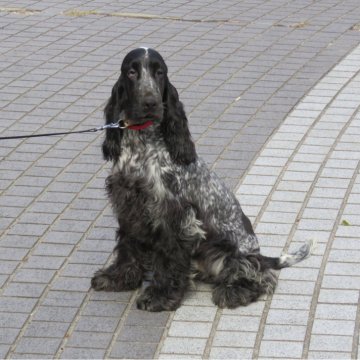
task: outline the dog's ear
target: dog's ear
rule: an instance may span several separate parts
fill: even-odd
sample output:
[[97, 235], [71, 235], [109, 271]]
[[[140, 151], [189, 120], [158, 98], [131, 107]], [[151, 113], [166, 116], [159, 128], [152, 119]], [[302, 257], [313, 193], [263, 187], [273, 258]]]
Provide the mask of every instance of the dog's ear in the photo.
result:
[[182, 104], [179, 100], [178, 91], [167, 79], [163, 97], [164, 105], [164, 118], [161, 124], [161, 128], [167, 148], [173, 161], [176, 163], [183, 165], [188, 165], [196, 160], [196, 155], [195, 146], [192, 140], [188, 126], [188, 121]]
[[[125, 93], [122, 76], [120, 77], [113, 87], [111, 95], [104, 109], [105, 123], [108, 124], [113, 123], [118, 121], [122, 110], [124, 101]], [[117, 161], [120, 155], [121, 151], [121, 143], [123, 132], [123, 130], [119, 129], [106, 129], [105, 139], [102, 145], [102, 150], [104, 159], [108, 161], [110, 160]]]

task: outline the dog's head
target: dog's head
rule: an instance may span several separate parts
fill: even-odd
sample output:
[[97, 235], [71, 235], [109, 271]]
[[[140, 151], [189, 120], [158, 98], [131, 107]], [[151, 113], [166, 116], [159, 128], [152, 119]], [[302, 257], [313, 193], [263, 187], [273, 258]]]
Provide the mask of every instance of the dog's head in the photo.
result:
[[[196, 157], [195, 149], [189, 133], [187, 119], [176, 89], [170, 82], [167, 75], [168, 69], [161, 55], [156, 50], [145, 48], [137, 48], [126, 55], [121, 66], [121, 75], [113, 87], [111, 96], [104, 110], [107, 123], [117, 122], [120, 118], [124, 118], [129, 125], [139, 125], [151, 120], [156, 126], [160, 127], [165, 143], [173, 160], [180, 164], [188, 164], [194, 161]], [[107, 129], [106, 138], [103, 144], [103, 153], [106, 160], [117, 160], [121, 152], [121, 141], [124, 131], [133, 131], [128, 129]]]

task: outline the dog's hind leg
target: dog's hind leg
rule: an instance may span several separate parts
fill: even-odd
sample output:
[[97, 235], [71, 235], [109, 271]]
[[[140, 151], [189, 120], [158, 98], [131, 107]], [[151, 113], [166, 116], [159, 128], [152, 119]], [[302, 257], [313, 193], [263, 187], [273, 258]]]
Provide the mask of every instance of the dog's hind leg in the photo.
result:
[[255, 301], [261, 296], [265, 294], [272, 294], [277, 284], [277, 279], [273, 271], [269, 269], [261, 270], [257, 264], [243, 256], [239, 254], [234, 254], [225, 259], [223, 268], [217, 275], [214, 280], [214, 285], [212, 299], [215, 304], [222, 308], [235, 308], [239, 306], [245, 306]]
[[212, 298], [214, 303], [222, 308], [234, 308], [243, 305], [247, 305], [252, 302], [257, 300], [262, 294], [271, 294], [274, 290], [276, 286], [276, 278], [274, 273], [269, 269], [263, 269], [256, 256], [244, 255], [237, 249], [235, 245], [228, 241], [213, 241], [202, 243], [193, 255], [193, 267], [196, 278], [210, 283], [214, 285]]

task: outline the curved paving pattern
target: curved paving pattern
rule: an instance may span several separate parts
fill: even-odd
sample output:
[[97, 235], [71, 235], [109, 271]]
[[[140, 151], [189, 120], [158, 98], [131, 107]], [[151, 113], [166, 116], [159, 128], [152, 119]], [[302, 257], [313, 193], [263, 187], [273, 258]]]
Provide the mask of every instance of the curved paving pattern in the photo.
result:
[[263, 253], [277, 257], [282, 250], [296, 248], [306, 239], [317, 240], [317, 247], [311, 258], [291, 268], [282, 270], [279, 277], [279, 286], [272, 297], [246, 307], [233, 310], [218, 310], [209, 303], [194, 301], [201, 293], [210, 298], [210, 292], [196, 293], [175, 313], [160, 353], [165, 359], [174, 354], [229, 359], [236, 358], [331, 358], [344, 359], [357, 358], [359, 341], [360, 289], [359, 255], [360, 247], [358, 210], [360, 206], [360, 146], [360, 45], [316, 85], [288, 116], [280, 127], [267, 143], [243, 179], [237, 193], [246, 213], [251, 215], [262, 244]]
[[[249, 168], [238, 191], [245, 209], [253, 218], [267, 253], [274, 254], [309, 237], [317, 237], [317, 254], [301, 266], [281, 272], [279, 287], [274, 297], [242, 309], [220, 311], [211, 304], [209, 288], [202, 285], [188, 295], [183, 306], [175, 313], [148, 314], [134, 308], [135, 293], [95, 293], [89, 290], [89, 280], [93, 272], [108, 261], [113, 245], [115, 224], [105, 198], [103, 187], [109, 166], [102, 161], [99, 149], [102, 136], [96, 134], [0, 142], [0, 358], [57, 358], [250, 357], [348, 357], [357, 355], [359, 312], [355, 301], [359, 291], [358, 244], [359, 178], [355, 176], [358, 157], [358, 49], [326, 75], [328, 71], [359, 44], [360, 34], [355, 25], [360, 17], [359, 0], [331, 1], [246, 0], [242, 1], [124, 1], [120, 10], [116, 2], [104, 0], [76, 1], [76, 12], [72, 1], [23, 0], [20, 9], [0, 0], [0, 132], [5, 135], [79, 129], [96, 126], [102, 122], [103, 105], [117, 76], [122, 58], [128, 50], [145, 44], [160, 50], [169, 65], [172, 81], [180, 91], [188, 112], [198, 151], [231, 188], [235, 189], [244, 173]], [[285, 118], [284, 125], [268, 139]], [[352, 226], [340, 225], [345, 218]]]

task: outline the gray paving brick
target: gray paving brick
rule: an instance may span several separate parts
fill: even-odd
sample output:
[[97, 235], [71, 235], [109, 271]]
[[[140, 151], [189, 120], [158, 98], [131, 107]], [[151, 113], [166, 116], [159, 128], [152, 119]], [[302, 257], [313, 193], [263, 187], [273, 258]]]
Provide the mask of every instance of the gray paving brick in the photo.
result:
[[2, 247], [1, 249], [0, 256], [0, 260], [21, 260], [25, 257], [29, 250], [28, 249], [24, 249], [12, 248]]
[[305, 325], [307, 324], [308, 316], [308, 311], [300, 310], [292, 310], [274, 309], [270, 309], [267, 319], [267, 323], [272, 324], [278, 324], [278, 325], [282, 324], [287, 325], [285, 324], [294, 325]]
[[229, 347], [254, 348], [255, 344], [256, 336], [256, 332], [250, 332], [242, 331], [244, 332], [222, 331], [217, 331], [214, 338], [213, 343], [213, 347]]
[[28, 298], [8, 297], [2, 297], [4, 298], [0, 298], [0, 312], [9, 313], [30, 313], [35, 306], [37, 299]]
[[105, 349], [108, 347], [112, 339], [113, 333], [96, 333], [82, 332], [76, 331], [72, 333], [68, 341], [67, 345], [71, 347], [87, 347]]
[[65, 359], [99, 359], [104, 358], [105, 354], [105, 350], [89, 348], [76, 348], [66, 347], [62, 353], [60, 358]]
[[204, 307], [186, 306], [182, 306], [175, 312], [174, 319], [174, 320], [193, 321], [213, 321], [215, 317], [217, 308], [213, 307]]
[[210, 359], [252, 359], [253, 350], [251, 349], [246, 348], [228, 347], [213, 347], [210, 354]]
[[9, 327], [14, 328], [21, 328], [24, 324], [28, 317], [28, 314], [24, 313], [7, 313], [1, 312], [0, 315], [0, 324], [1, 328]]
[[48, 338], [32, 338], [22, 337], [15, 348], [18, 353], [31, 354], [55, 354], [61, 343], [61, 339], [55, 338], [52, 339]]
[[175, 354], [202, 354], [205, 348], [206, 343], [206, 339], [201, 339], [197, 338], [195, 339], [189, 338], [185, 338], [167, 337], [162, 348], [162, 353]]
[[177, 321], [173, 321], [169, 329], [168, 336], [180, 337], [203, 338], [208, 338], [209, 335], [212, 328], [212, 323], [201, 322], [199, 323], [193, 322]]
[[136, 342], [155, 343], [159, 342], [163, 333], [164, 329], [163, 327], [143, 326], [124, 326], [121, 331], [117, 339], [118, 341], [123, 342]]
[[7, 286], [3, 292], [4, 297], [5, 296], [12, 296], [17, 297], [15, 296], [31, 298], [36, 298], [40, 297], [44, 290], [46, 286], [46, 284], [23, 283], [12, 282]]
[[115, 314], [122, 313], [125, 309], [126, 305], [116, 302], [94, 301], [89, 301], [91, 302], [87, 303], [85, 308], [82, 313], [85, 315], [92, 316], [107, 316], [111, 317]]
[[239, 316], [222, 315], [219, 322], [217, 330], [239, 331], [257, 331], [260, 323], [260, 318], [255, 317]]
[[310, 350], [320, 351], [324, 350], [325, 351], [337, 351], [341, 350], [346, 352], [351, 350], [352, 342], [352, 336], [344, 336], [322, 335], [313, 335], [310, 342]]
[[351, 358], [351, 353], [347, 352], [335, 351], [309, 351], [308, 358], [311, 359], [346, 359]]
[[130, 310], [127, 318], [125, 324], [128, 325], [154, 326], [161, 327], [166, 325], [169, 315], [170, 314], [166, 312], [156, 313], [149, 313], [139, 310]]
[[76, 326], [75, 330], [79, 331], [98, 332], [109, 332], [113, 333], [116, 329], [117, 325], [119, 321], [119, 318], [115, 317], [101, 317], [85, 316], [81, 316]]
[[90, 286], [90, 281], [88, 278], [72, 277], [59, 277], [53, 281], [51, 288], [52, 290], [63, 291], [81, 291], [86, 292], [89, 290]]
[[32, 321], [27, 327], [25, 331], [24, 336], [28, 337], [41, 338], [61, 338], [65, 336], [68, 329], [70, 325], [69, 323], [59, 322], [37, 321]]
[[10, 344], [10, 345], [14, 343], [16, 339], [20, 332], [20, 329], [10, 328], [6, 327], [2, 327], [0, 330], [0, 344]]
[[68, 256], [74, 247], [70, 245], [58, 244], [40, 244], [36, 249], [34, 253], [35, 255], [48, 256]]
[[354, 319], [354, 315], [356, 311], [356, 307], [353, 305], [328, 304], [327, 304], [318, 304], [315, 314], [316, 318], [323, 319], [349, 320]]
[[17, 273], [14, 278], [14, 281], [22, 282], [27, 283], [25, 282], [32, 283], [46, 283], [46, 284], [51, 280], [55, 273], [55, 270], [48, 270], [40, 269], [42, 270], [28, 269], [22, 269], [17, 272]]
[[301, 342], [296, 342], [274, 341], [262, 341], [259, 354], [261, 357], [265, 357], [296, 358], [301, 358], [302, 354], [302, 350], [303, 346]]
[[156, 350], [156, 344], [151, 344], [131, 342], [116, 342], [110, 354], [110, 358], [129, 359], [127, 358], [136, 359], [141, 359], [152, 358]]
[[6, 345], [0, 344], [0, 357], [4, 358], [5, 359], [7, 354], [11, 347], [10, 345]]
[[65, 259], [64, 257], [48, 256], [31, 256], [30, 258], [26, 259], [26, 260], [23, 264], [24, 269], [25, 268], [44, 269], [51, 269], [56, 270], [60, 268], [63, 263], [64, 263]]
[[41, 306], [39, 307], [38, 307], [36, 312], [33, 317], [34, 320], [39, 321], [64, 322], [71, 322], [74, 318], [77, 312], [76, 308], [67, 307], [45, 306]]

